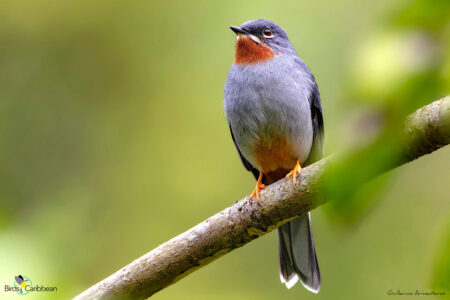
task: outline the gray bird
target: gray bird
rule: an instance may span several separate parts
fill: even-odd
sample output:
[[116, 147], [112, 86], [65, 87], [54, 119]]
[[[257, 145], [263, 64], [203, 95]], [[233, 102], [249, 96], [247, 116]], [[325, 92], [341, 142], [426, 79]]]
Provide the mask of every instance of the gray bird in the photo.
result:
[[[224, 90], [225, 95], [224, 106], [232, 137], [241, 160], [246, 169], [252, 173], [257, 181], [255, 189], [250, 198], [255, 197], [260, 202], [260, 189], [285, 177], [293, 177], [294, 184], [302, 166], [306, 166], [320, 159], [323, 151], [323, 118], [319, 91], [314, 77], [306, 65], [299, 57], [291, 44], [285, 31], [276, 24], [270, 21], [260, 19], [246, 22], [239, 27], [229, 26], [237, 34], [235, 62], [229, 70]], [[280, 275], [281, 281], [290, 289], [299, 279], [306, 288], [316, 294], [320, 289], [321, 279], [310, 223], [309, 212], [278, 228]]]
[[26, 286], [28, 284], [28, 280], [25, 280], [22, 275], [17, 275], [19, 276], [15, 276], [15, 279], [19, 287], [19, 291], [22, 295], [24, 293], [23, 290]]

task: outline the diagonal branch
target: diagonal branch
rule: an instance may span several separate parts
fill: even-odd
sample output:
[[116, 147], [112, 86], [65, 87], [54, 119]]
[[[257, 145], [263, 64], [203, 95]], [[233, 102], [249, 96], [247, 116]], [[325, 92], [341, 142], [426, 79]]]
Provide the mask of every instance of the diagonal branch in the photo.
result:
[[[325, 202], [320, 196], [319, 189], [323, 173], [328, 165], [333, 163], [335, 156], [330, 156], [304, 169], [298, 179], [299, 183], [295, 187], [290, 181], [282, 180], [271, 185], [261, 193], [263, 202], [259, 203], [249, 201], [248, 196], [185, 232], [161, 245], [80, 294], [74, 299], [98, 299], [102, 298], [125, 299], [144, 299], [172, 284], [196, 270], [227, 253], [273, 230], [292, 219], [315, 208]], [[441, 148], [450, 143], [450, 96], [430, 104], [418, 110], [407, 119], [403, 140], [397, 145], [401, 156], [391, 165], [391, 169]]]

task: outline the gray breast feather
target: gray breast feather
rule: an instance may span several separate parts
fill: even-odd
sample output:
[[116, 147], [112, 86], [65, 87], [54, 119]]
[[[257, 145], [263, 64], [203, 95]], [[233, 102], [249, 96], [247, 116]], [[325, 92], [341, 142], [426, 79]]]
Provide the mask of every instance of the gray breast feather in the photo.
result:
[[256, 160], [254, 150], [255, 144], [262, 139], [269, 140], [275, 134], [282, 134], [293, 146], [302, 163], [307, 160], [313, 143], [313, 124], [311, 116], [311, 106], [310, 97], [316, 85], [314, 79], [308, 69], [302, 68], [292, 56], [279, 55], [274, 58], [264, 62], [248, 65], [233, 65], [229, 72], [225, 86], [225, 95], [224, 108], [234, 136], [236, 144], [242, 155], [254, 166], [260, 169]]

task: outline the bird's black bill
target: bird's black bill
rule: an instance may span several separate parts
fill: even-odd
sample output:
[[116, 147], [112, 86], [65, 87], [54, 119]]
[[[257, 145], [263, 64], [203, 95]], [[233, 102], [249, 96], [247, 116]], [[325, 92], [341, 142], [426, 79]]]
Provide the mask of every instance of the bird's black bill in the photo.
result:
[[247, 34], [247, 32], [238, 27], [234, 26], [230, 26], [230, 29], [235, 33], [238, 35], [241, 34]]

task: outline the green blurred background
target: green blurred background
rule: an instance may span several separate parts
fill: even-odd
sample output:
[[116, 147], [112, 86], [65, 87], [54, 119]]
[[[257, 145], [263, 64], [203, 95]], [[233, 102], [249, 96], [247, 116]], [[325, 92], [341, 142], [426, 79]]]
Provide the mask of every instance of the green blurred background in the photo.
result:
[[[350, 148], [361, 139], [369, 139], [378, 129], [360, 126], [362, 121], [385, 114], [390, 118], [402, 120], [404, 115], [449, 93], [450, 69], [450, 18], [448, 1], [330, 1], [49, 1], [3, 0], [0, 12], [0, 285], [13, 284], [14, 276], [20, 274], [30, 277], [35, 283], [58, 286], [58, 292], [26, 295], [36, 299], [68, 299], [155, 247], [249, 194], [254, 186], [254, 179], [244, 169], [234, 148], [222, 108], [224, 82], [234, 55], [234, 34], [227, 28], [258, 17], [273, 20], [286, 30], [294, 46], [315, 75], [321, 92], [325, 123], [325, 153], [330, 154]], [[387, 291], [449, 291], [450, 221], [450, 148], [446, 147], [377, 179], [355, 194], [363, 201], [367, 190], [373, 202], [348, 223], [342, 222], [341, 211], [319, 207], [312, 213], [314, 234], [323, 280], [321, 293], [314, 295], [298, 285], [288, 291], [279, 281], [276, 234], [271, 233], [227, 255], [155, 295], [155, 299], [378, 299], [388, 297]], [[1, 291], [0, 298], [9, 299], [21, 296]], [[358, 134], [353, 128], [364, 128]]]

